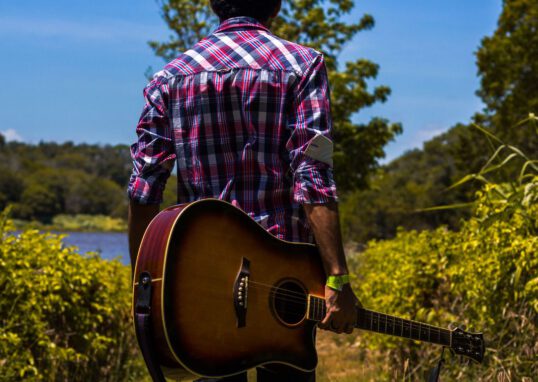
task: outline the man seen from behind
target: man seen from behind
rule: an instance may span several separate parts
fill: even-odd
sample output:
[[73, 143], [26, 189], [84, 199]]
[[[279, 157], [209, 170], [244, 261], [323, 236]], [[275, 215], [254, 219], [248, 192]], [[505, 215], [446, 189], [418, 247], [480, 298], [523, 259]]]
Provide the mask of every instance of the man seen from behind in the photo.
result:
[[[156, 74], [144, 91], [146, 102], [137, 129], [138, 140], [131, 148], [134, 166], [128, 189], [130, 201], [129, 216], [129, 238], [131, 261], [133, 269], [144, 230], [158, 212], [166, 182], [175, 164], [177, 169], [178, 203], [188, 203], [205, 198], [216, 198], [227, 201], [242, 209], [270, 233], [283, 240], [316, 243], [327, 275], [345, 281], [348, 271], [340, 234], [336, 189], [332, 166], [332, 128], [328, 79], [322, 54], [312, 49], [279, 38], [271, 33], [269, 26], [280, 10], [282, 0], [211, 0], [211, 6], [221, 22], [216, 31], [169, 63]], [[319, 326], [339, 333], [352, 331], [356, 318], [356, 306], [360, 304], [349, 284], [345, 283], [340, 291], [326, 286], [327, 315]], [[284, 366], [257, 369], [258, 381], [315, 381], [315, 375]], [[245, 374], [219, 379], [219, 381], [247, 381]]]

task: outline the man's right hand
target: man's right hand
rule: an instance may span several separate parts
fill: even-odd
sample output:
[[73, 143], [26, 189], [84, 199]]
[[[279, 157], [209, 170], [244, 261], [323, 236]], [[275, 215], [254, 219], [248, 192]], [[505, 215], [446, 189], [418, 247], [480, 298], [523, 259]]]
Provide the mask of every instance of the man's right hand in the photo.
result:
[[346, 283], [343, 287], [342, 291], [338, 291], [326, 286], [325, 289], [326, 315], [322, 321], [317, 325], [322, 329], [330, 330], [338, 333], [346, 333], [350, 334], [353, 330], [355, 326], [357, 318], [357, 307], [362, 307], [362, 305], [354, 293], [350, 285]]
[[[348, 273], [347, 265], [341, 238], [338, 208], [336, 201], [324, 204], [307, 204], [303, 205], [310, 226], [313, 232], [319, 249], [325, 272], [328, 275], [343, 275]], [[326, 316], [319, 324], [320, 328], [334, 331], [338, 333], [351, 333], [356, 323], [357, 313], [357, 306], [362, 306], [349, 284], [345, 284], [341, 292], [325, 286], [325, 296], [327, 312]]]

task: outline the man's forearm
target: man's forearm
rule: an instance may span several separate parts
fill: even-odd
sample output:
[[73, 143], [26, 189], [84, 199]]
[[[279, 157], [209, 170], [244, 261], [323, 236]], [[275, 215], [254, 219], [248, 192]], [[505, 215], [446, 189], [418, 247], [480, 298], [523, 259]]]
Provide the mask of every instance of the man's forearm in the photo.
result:
[[129, 249], [131, 262], [132, 272], [134, 271], [139, 248], [145, 231], [150, 222], [159, 212], [159, 205], [141, 205], [130, 202], [129, 206], [128, 225], [128, 229]]
[[[327, 275], [340, 275], [347, 274], [348, 270], [344, 253], [339, 222], [339, 215], [336, 202], [320, 205], [305, 205], [303, 206], [317, 243], [323, 264]], [[319, 323], [319, 328], [332, 330], [338, 333], [351, 333], [355, 325], [357, 312], [356, 307], [361, 305], [349, 284], [345, 284], [341, 289], [334, 289], [329, 285], [325, 285], [325, 293], [326, 315], [323, 320]]]
[[342, 243], [338, 209], [337, 204], [333, 202], [331, 203], [316, 205], [303, 205], [304, 209], [318, 246], [324, 267], [327, 275], [336, 275], [347, 274], [348, 270]]

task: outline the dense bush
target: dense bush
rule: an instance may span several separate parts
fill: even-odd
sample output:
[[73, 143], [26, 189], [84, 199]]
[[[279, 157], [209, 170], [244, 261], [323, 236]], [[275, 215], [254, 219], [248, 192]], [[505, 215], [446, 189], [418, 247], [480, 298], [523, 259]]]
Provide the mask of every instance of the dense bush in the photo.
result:
[[[363, 303], [370, 308], [445, 327], [454, 322], [464, 324], [471, 330], [484, 332], [487, 347], [484, 365], [449, 365], [445, 368], [443, 380], [507, 380], [530, 381], [538, 375], [538, 176], [520, 184], [487, 184], [479, 194], [473, 218], [463, 223], [459, 233], [440, 228], [434, 231], [400, 231], [393, 240], [371, 242], [367, 250], [352, 258], [352, 267], [357, 275], [355, 284]], [[357, 340], [368, 345], [369, 352], [362, 346], [361, 357], [373, 365], [380, 380], [388, 380], [405, 375], [411, 380], [423, 380], [425, 371], [441, 353], [437, 347], [384, 336], [361, 333]]]
[[9, 381], [137, 381], [143, 379], [145, 370], [138, 354], [130, 317], [130, 270], [117, 261], [104, 261], [96, 255], [82, 255], [75, 253], [74, 249], [63, 245], [61, 236], [40, 233], [35, 230], [28, 230], [15, 237], [12, 224], [2, 215], [0, 225], [0, 380]]

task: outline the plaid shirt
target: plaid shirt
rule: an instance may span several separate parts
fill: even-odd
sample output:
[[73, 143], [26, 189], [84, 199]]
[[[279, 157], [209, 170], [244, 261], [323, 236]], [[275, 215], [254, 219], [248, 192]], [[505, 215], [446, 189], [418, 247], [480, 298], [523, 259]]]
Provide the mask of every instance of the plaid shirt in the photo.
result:
[[178, 200], [180, 204], [211, 197], [229, 201], [246, 212], [269, 232], [284, 240], [312, 242], [313, 238], [301, 205], [305, 203], [324, 203], [337, 200], [331, 160], [322, 160], [306, 151], [313, 139], [321, 135], [330, 139], [331, 128], [328, 81], [323, 56], [317, 51], [276, 37], [257, 20], [247, 17], [236, 17], [223, 22], [216, 31], [171, 62], [160, 72], [156, 74], [144, 91], [146, 103], [136, 130], [139, 140], [130, 147], [134, 168], [128, 187], [129, 199], [140, 204], [153, 204], [162, 202], [162, 193], [173, 166], [177, 163]]

